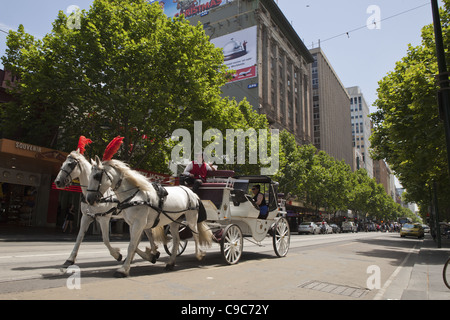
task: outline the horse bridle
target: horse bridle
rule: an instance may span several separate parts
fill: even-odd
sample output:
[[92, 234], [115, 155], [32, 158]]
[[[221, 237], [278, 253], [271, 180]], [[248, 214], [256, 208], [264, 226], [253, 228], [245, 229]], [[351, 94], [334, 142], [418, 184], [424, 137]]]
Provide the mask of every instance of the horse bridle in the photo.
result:
[[80, 163], [78, 159], [71, 157], [73, 156], [68, 156], [68, 160], [72, 160], [71, 161], [67, 163], [68, 168], [69, 166], [70, 172], [65, 169], [63, 168], [65, 167], [61, 167], [60, 171], [64, 172], [66, 175], [65, 179], [64, 180], [70, 179], [69, 182], [73, 181], [74, 179], [72, 176], [73, 171], [78, 165], [81, 171], [81, 168]]
[[110, 180], [111, 184], [111, 188], [114, 192], [118, 190], [118, 189], [121, 185], [123, 180], [121, 177], [114, 188], [112, 186], [113, 182], [114, 183], [113, 179], [108, 173], [105, 169], [101, 169], [93, 167], [95, 168], [92, 169], [100, 171], [100, 173], [96, 173], [93, 177], [94, 180], [98, 181], [98, 185], [97, 190], [87, 189], [87, 192], [95, 192], [99, 200], [104, 195], [100, 193], [100, 189], [102, 185], [103, 175], [107, 175], [105, 176]]

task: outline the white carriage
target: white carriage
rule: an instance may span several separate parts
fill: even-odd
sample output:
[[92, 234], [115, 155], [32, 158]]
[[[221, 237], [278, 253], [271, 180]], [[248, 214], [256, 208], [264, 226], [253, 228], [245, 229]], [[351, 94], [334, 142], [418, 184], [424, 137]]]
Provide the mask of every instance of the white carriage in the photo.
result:
[[[277, 188], [278, 184], [268, 177], [262, 176], [233, 177], [234, 172], [229, 171], [208, 172], [208, 180], [200, 188], [198, 193], [207, 213], [207, 222], [214, 234], [214, 241], [220, 244], [221, 252], [227, 264], [237, 264], [241, 257], [245, 240], [261, 245], [261, 243], [266, 237], [271, 236], [275, 253], [279, 258], [287, 255], [290, 243], [290, 234], [289, 225], [280, 208], [278, 200]], [[250, 196], [250, 191], [253, 185], [259, 185], [269, 207], [269, 211], [266, 219], [259, 219], [260, 211]], [[181, 227], [180, 232], [181, 239], [178, 256], [184, 252], [188, 240], [191, 235], [189, 229]], [[171, 241], [164, 248], [169, 255], [172, 251]]]

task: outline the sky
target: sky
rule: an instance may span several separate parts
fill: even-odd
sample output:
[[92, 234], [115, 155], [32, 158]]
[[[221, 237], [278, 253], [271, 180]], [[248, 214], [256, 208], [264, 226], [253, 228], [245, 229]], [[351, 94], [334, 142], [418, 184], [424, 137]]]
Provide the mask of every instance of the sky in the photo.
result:
[[[408, 44], [417, 45], [421, 44], [421, 30], [423, 26], [432, 23], [431, 5], [429, 0], [278, 0], [278, 5], [303, 41], [308, 48], [317, 47], [320, 38], [321, 47], [345, 87], [360, 86], [367, 102], [371, 107], [377, 98], [376, 91], [378, 87], [378, 83], [388, 72], [393, 70], [396, 62], [406, 55]], [[74, 5], [87, 10], [94, 0], [16, 0], [3, 2], [0, 10], [0, 29], [6, 31], [10, 29], [17, 30], [19, 24], [23, 24], [27, 32], [40, 39], [52, 29], [52, 23], [60, 10], [65, 12]], [[5, 55], [6, 45], [6, 34], [0, 31], [0, 56]], [[376, 29], [370, 30], [366, 27], [368, 19], [373, 18], [382, 19]]]
[[[407, 54], [408, 44], [416, 46], [421, 44], [421, 30], [424, 26], [433, 23], [430, 0], [343, 0], [339, 1], [323, 0], [278, 0], [278, 4], [285, 15], [307, 47], [317, 46], [320, 38], [320, 46], [345, 87], [359, 86], [369, 106], [373, 105], [377, 97], [378, 82], [395, 68], [395, 63], [400, 60]], [[367, 29], [367, 20], [376, 13], [371, 6], [376, 6], [379, 10], [381, 22], [380, 29]], [[371, 108], [371, 112], [375, 112], [376, 108]], [[444, 5], [440, 0], [439, 4]], [[359, 29], [353, 32], [348, 31]], [[347, 37], [346, 32], [350, 32]]]

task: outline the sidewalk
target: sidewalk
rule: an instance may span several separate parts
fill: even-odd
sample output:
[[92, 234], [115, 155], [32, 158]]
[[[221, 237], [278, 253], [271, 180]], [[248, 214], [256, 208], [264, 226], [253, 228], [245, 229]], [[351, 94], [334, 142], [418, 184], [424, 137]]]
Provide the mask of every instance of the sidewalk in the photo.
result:
[[408, 284], [401, 297], [401, 300], [450, 300], [450, 290], [445, 285], [443, 281], [443, 267], [445, 263], [450, 256], [450, 239], [442, 237], [442, 248], [438, 250], [437, 244], [428, 234], [425, 238], [415, 261]]
[[415, 249], [411, 250], [409, 255], [397, 269], [388, 281], [389, 283], [384, 291], [380, 293], [381, 297], [377, 297], [377, 299], [388, 300], [450, 300], [450, 290], [445, 285], [443, 281], [443, 267], [450, 255], [450, 239], [442, 238], [442, 248], [438, 249], [436, 243], [428, 233]]

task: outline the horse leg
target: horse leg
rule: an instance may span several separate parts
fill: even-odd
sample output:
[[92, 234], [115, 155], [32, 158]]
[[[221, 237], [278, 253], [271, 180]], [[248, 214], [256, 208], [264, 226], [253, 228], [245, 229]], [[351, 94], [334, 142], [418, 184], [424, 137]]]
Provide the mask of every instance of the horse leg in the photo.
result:
[[136, 252], [141, 258], [154, 264], [155, 264], [160, 255], [159, 250], [158, 252], [158, 247], [155, 243], [154, 239], [150, 230], [147, 229], [143, 231], [146, 233], [146, 234], [150, 242], [151, 248], [151, 249], [147, 247], [145, 251], [145, 252], [141, 250], [138, 248], [136, 248]]
[[151, 229], [147, 229], [143, 231], [146, 233], [146, 234], [151, 246], [151, 249], [149, 255], [149, 261], [154, 264], [156, 263], [157, 259], [159, 259], [160, 255], [160, 252], [156, 249], [158, 249], [158, 247], [155, 242], [152, 231]]
[[179, 230], [179, 224], [175, 222], [174, 222], [169, 225], [170, 227], [170, 232], [172, 236], [173, 246], [172, 245], [172, 250], [173, 250], [168, 263], [167, 264], [165, 268], [167, 271], [171, 271], [174, 269], [175, 265], [175, 261], [178, 254], [179, 245], [180, 241]]
[[81, 223], [78, 235], [77, 236], [76, 242], [72, 251], [69, 257], [65, 262], [63, 265], [63, 268], [66, 268], [74, 264], [77, 256], [78, 251], [86, 233], [90, 225], [94, 220], [93, 218], [83, 213], [81, 220]]
[[117, 261], [121, 261], [122, 260], [122, 256], [119, 248], [114, 248], [111, 246], [109, 237], [110, 225], [111, 214], [106, 215], [108, 216], [101, 216], [96, 219], [99, 223], [101, 229], [103, 241], [110, 253]]
[[130, 226], [130, 242], [128, 247], [127, 256], [122, 267], [117, 270], [113, 275], [117, 278], [121, 278], [128, 277], [129, 275], [131, 263], [137, 250], [146, 224], [144, 219], [137, 218]]

